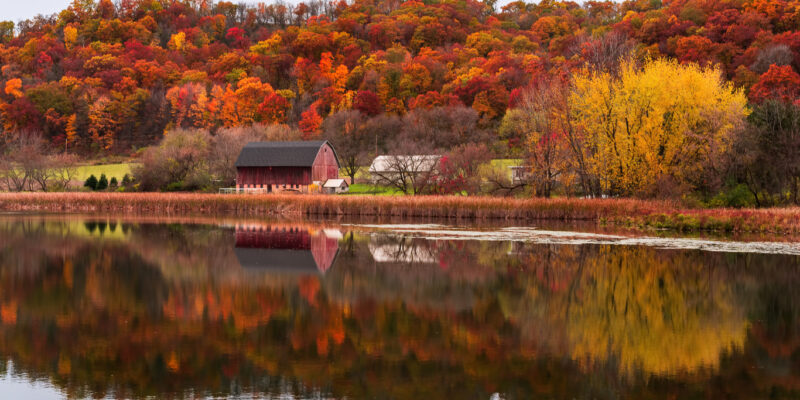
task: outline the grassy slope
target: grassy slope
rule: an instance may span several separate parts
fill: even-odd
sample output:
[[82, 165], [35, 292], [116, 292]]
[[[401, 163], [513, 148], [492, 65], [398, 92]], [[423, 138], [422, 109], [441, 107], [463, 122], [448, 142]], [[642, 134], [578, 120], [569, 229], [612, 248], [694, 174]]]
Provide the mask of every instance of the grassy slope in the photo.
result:
[[396, 189], [387, 187], [373, 185], [361, 183], [357, 183], [350, 186], [349, 191], [346, 195], [403, 195], [403, 193]]

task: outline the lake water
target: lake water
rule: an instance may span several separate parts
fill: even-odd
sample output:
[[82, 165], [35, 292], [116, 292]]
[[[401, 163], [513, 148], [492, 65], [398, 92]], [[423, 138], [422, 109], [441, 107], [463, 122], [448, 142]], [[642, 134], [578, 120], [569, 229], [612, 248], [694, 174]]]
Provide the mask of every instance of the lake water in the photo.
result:
[[565, 232], [565, 227], [513, 227], [469, 228], [435, 225], [378, 225], [200, 218], [150, 218], [0, 215], [0, 398], [200, 398], [213, 397], [304, 399], [573, 399], [800, 398], [800, 245], [790, 241], [742, 243], [724, 239], [640, 238], [626, 234]]

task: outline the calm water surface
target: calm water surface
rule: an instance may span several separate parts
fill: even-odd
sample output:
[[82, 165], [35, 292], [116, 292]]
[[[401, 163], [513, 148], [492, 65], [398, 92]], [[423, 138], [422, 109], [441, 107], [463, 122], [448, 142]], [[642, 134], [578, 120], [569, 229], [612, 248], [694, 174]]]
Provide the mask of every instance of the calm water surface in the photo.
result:
[[368, 226], [245, 220], [157, 220], [0, 215], [0, 398], [192, 398], [201, 397], [329, 399], [434, 399], [800, 398], [800, 247], [795, 243], [741, 244], [701, 240], [645, 240], [606, 235], [587, 235], [519, 229], [466, 230], [439, 226]]

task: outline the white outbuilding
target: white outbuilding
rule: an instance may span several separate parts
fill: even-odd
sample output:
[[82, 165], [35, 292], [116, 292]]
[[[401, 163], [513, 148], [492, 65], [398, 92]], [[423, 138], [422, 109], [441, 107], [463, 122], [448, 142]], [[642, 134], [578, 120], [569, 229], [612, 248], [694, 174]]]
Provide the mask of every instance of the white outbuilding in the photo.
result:
[[349, 191], [349, 185], [345, 179], [328, 179], [324, 184], [322, 188], [324, 193], [332, 194], [336, 194], [345, 193]]

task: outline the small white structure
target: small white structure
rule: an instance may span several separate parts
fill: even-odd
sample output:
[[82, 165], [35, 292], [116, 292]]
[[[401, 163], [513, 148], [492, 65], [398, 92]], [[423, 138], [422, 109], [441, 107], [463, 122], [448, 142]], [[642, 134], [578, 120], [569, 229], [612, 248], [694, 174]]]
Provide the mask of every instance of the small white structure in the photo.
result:
[[440, 155], [383, 155], [375, 158], [372, 163], [369, 169], [369, 173], [385, 173], [396, 172], [403, 167], [407, 167], [411, 169], [415, 172], [422, 172], [434, 169], [437, 167], [441, 157]]
[[349, 185], [345, 179], [328, 179], [322, 187], [324, 193], [335, 194], [345, 193], [349, 191]]
[[531, 177], [531, 173], [532, 167], [525, 165], [521, 166], [510, 166], [509, 168], [511, 172], [511, 180], [513, 184], [520, 184], [529, 181]]
[[371, 175], [374, 184], [380, 181], [387, 181], [406, 176], [428, 175], [437, 169], [442, 156], [438, 155], [385, 155], [376, 157], [373, 161], [369, 169], [370, 177]]

